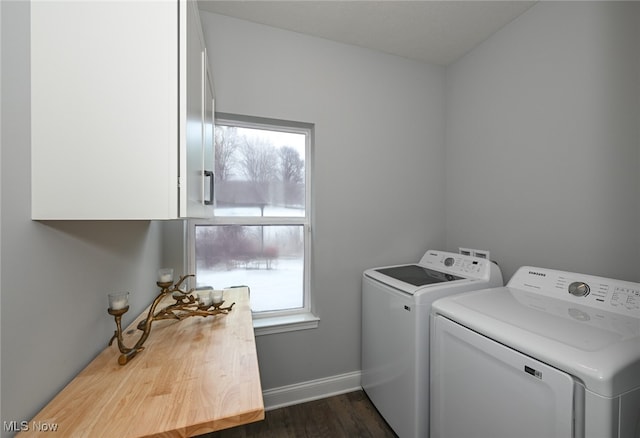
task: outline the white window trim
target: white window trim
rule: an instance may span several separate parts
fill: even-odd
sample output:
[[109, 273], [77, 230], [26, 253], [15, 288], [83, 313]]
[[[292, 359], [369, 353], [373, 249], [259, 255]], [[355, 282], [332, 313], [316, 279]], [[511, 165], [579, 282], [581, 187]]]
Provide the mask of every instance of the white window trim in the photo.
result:
[[274, 316], [256, 319], [253, 320], [254, 333], [256, 336], [309, 329], [317, 328], [319, 324], [320, 318], [309, 312], [286, 316]]
[[311, 247], [312, 243], [311, 210], [311, 175], [313, 148], [313, 137], [314, 133], [312, 124], [216, 113], [215, 124], [229, 124], [240, 127], [253, 128], [263, 128], [276, 131], [299, 133], [305, 133], [307, 140], [305, 155], [305, 218], [271, 217], [214, 217], [210, 219], [191, 219], [187, 221], [187, 265], [190, 272], [196, 272], [195, 249], [195, 229], [197, 225], [225, 225], [238, 224], [250, 226], [261, 225], [303, 225], [305, 234], [304, 273], [303, 298], [304, 305], [302, 308], [277, 311], [253, 313], [253, 323], [255, 336], [317, 328], [321, 319], [313, 312], [313, 300], [311, 290]]

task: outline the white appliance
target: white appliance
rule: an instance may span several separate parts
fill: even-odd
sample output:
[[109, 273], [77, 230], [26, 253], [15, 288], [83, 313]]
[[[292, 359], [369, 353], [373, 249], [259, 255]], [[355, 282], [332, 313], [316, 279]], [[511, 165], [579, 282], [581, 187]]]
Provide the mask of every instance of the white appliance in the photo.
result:
[[521, 267], [506, 286], [445, 298], [433, 304], [431, 324], [431, 437], [514, 438], [539, 437], [640, 438], [640, 284], [541, 268]]
[[428, 250], [417, 264], [391, 266], [366, 270], [363, 275], [362, 346], [362, 387], [381, 414], [400, 438], [424, 438], [428, 435], [429, 329], [429, 314], [432, 301], [442, 297], [471, 290], [503, 285], [501, 272], [497, 265], [485, 259], [440, 251]]

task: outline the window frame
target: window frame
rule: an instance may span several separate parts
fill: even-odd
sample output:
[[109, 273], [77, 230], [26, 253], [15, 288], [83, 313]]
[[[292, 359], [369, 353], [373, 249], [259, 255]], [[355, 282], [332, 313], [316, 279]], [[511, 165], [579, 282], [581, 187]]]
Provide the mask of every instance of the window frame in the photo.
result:
[[[255, 332], [256, 335], [267, 334], [313, 328], [318, 326], [319, 318], [315, 315], [311, 290], [312, 242], [312, 173], [314, 134], [314, 124], [225, 113], [215, 113], [214, 130], [217, 125], [233, 126], [241, 128], [260, 129], [305, 135], [305, 170], [304, 174], [305, 190], [305, 215], [297, 217], [229, 216], [216, 216], [214, 206], [214, 217], [206, 219], [189, 219], [187, 237], [187, 265], [190, 272], [196, 272], [195, 231], [197, 226], [208, 225], [219, 226], [223, 225], [274, 226], [283, 225], [302, 226], [304, 239], [303, 282], [303, 304], [302, 308], [252, 312]], [[227, 287], [232, 285], [223, 285]]]

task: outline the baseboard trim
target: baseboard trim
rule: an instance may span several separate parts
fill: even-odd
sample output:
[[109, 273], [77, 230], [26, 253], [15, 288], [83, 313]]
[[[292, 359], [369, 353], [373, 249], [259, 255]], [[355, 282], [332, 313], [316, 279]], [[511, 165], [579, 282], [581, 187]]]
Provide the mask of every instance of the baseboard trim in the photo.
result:
[[355, 391], [361, 389], [361, 372], [357, 371], [320, 379], [284, 386], [263, 391], [263, 400], [266, 411], [324, 398], [349, 392]]

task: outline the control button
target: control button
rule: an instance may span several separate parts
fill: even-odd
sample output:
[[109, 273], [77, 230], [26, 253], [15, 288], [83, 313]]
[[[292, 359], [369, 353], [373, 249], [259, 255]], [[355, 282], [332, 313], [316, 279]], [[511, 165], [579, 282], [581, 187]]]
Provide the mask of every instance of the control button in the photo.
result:
[[447, 257], [444, 261], [444, 265], [448, 267], [453, 266], [453, 265], [455, 261], [453, 257]]
[[570, 284], [568, 288], [568, 292], [575, 296], [579, 297], [583, 297], [588, 295], [590, 291], [590, 287], [586, 283], [582, 282], [574, 282]]

